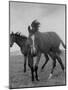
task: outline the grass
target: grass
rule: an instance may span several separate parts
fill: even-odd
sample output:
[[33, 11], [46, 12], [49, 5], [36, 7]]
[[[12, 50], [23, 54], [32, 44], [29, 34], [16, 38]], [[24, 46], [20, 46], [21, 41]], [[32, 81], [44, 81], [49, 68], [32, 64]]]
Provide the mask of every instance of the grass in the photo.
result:
[[[49, 61], [42, 72], [41, 71], [41, 67], [45, 61], [45, 59], [43, 55], [42, 54], [41, 59], [39, 65], [38, 73], [40, 80], [39, 82], [37, 81], [32, 82], [31, 80], [31, 76], [30, 69], [28, 66], [28, 61], [27, 64], [27, 71], [25, 74], [23, 70], [24, 68], [24, 59], [23, 55], [17, 55], [19, 54], [15, 55], [14, 53], [14, 55], [10, 53], [9, 68], [9, 87], [12, 88], [17, 88], [32, 87], [47, 86], [54, 86], [61, 85], [65, 85], [65, 74], [62, 70], [58, 62], [57, 63], [57, 64], [52, 77], [49, 81], [48, 78], [48, 77], [50, 73], [52, 66], [52, 61], [51, 57]], [[65, 67], [65, 55], [64, 51], [61, 55], [62, 60], [64, 64]]]

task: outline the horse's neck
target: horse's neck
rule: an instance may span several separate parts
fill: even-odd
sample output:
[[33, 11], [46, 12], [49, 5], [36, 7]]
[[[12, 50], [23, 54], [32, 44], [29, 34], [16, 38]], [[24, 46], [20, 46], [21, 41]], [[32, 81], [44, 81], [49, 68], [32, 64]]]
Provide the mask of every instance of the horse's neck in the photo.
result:
[[22, 48], [25, 43], [26, 40], [17, 38], [16, 39], [15, 43], [21, 48]]
[[35, 36], [36, 38], [40, 36], [41, 33], [38, 31], [35, 33]]

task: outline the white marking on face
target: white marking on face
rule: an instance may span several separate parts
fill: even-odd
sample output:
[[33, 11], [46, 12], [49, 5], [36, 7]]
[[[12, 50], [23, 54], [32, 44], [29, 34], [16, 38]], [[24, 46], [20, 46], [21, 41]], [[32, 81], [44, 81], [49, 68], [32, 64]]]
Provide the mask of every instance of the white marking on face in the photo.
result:
[[33, 34], [31, 37], [33, 42], [33, 46], [32, 46], [34, 53], [36, 51], [35, 46], [35, 41], [34, 43], [35, 37]]
[[51, 72], [48, 78], [49, 79], [51, 79], [52, 75]]
[[30, 28], [32, 31], [32, 26], [30, 24]]

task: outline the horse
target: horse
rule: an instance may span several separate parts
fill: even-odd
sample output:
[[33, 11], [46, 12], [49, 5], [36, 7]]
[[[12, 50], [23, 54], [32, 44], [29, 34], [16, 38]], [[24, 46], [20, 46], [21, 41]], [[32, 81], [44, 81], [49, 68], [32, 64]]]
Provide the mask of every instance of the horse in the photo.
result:
[[38, 72], [37, 74], [38, 69], [38, 65], [40, 60], [40, 56], [41, 52], [45, 54], [43, 55], [48, 55], [52, 58], [53, 62], [53, 66], [50, 74], [48, 79], [50, 79], [52, 77], [54, 69], [56, 66], [56, 59], [57, 59], [63, 71], [64, 71], [64, 66], [62, 61], [59, 55], [60, 55], [61, 51], [59, 47], [60, 47], [60, 44], [62, 44], [65, 49], [66, 47], [61, 39], [57, 34], [56, 32], [44, 32], [44, 33], [39, 31], [39, 29], [40, 23], [36, 20], [34, 20], [31, 25], [32, 26], [28, 26], [29, 37], [32, 39], [31, 51], [34, 55], [35, 52], [37, 54], [37, 58], [36, 63], [34, 69], [35, 67], [35, 71], [37, 80], [39, 80], [38, 77]]
[[[37, 54], [31, 54], [31, 47], [30, 46], [32, 41], [31, 40], [31, 39], [23, 35], [20, 35], [22, 34], [18, 32], [14, 33], [12, 32], [10, 35], [10, 47], [12, 47], [15, 42], [20, 48], [21, 52], [24, 56], [24, 72], [26, 72], [26, 62], [28, 57], [28, 66], [30, 67], [32, 76], [32, 81], [34, 81], [34, 80], [33, 71], [34, 73], [33, 66], [33, 57], [37, 56], [35, 55]], [[46, 62], [43, 64], [42, 69], [43, 69], [49, 59], [48, 55], [45, 55], [46, 59]], [[40, 56], [41, 56], [41, 55], [40, 54]]]
[[24, 56], [24, 72], [26, 72], [26, 62], [28, 57], [28, 65], [31, 70], [32, 80], [33, 82], [34, 80], [34, 72], [33, 68], [34, 70], [33, 65], [33, 55], [31, 55], [31, 51], [30, 48], [31, 50], [30, 43], [30, 39], [23, 35], [22, 36], [19, 32], [13, 33], [13, 31], [10, 35], [10, 47], [12, 47], [15, 42], [20, 48], [21, 52]]
[[18, 32], [14, 33], [12, 32], [10, 35], [10, 47], [12, 47], [15, 42], [20, 48], [21, 52], [24, 56], [24, 72], [26, 72], [26, 67], [27, 55], [27, 51], [28, 53], [27, 48], [28, 48], [26, 44], [27, 38], [26, 36], [22, 35]]

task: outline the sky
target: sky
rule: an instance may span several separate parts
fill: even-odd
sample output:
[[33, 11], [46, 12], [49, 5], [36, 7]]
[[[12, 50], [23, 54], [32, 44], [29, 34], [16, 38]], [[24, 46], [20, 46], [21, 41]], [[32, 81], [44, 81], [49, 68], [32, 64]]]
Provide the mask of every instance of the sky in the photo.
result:
[[[28, 25], [30, 25], [32, 21], [36, 19], [40, 22], [40, 26], [39, 31], [42, 32], [54, 31], [55, 32], [60, 36], [64, 43], [65, 43], [65, 5], [61, 5], [49, 4], [44, 4], [30, 3], [26, 3], [22, 2], [24, 3], [16, 2], [10, 2], [10, 34], [13, 30], [14, 34], [16, 32], [20, 32], [24, 35], [28, 36]], [[14, 43], [13, 47], [9, 50], [11, 51], [15, 51], [21, 49]]]

